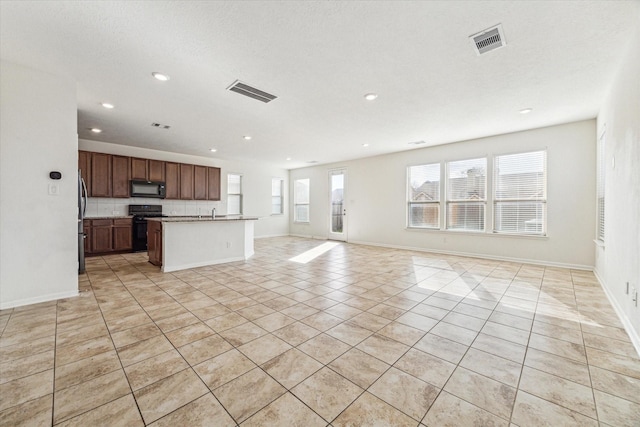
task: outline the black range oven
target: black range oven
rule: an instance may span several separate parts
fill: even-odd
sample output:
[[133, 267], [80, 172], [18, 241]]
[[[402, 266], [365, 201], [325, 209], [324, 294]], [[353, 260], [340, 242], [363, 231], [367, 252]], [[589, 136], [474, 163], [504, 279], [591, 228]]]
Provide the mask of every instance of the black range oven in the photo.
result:
[[167, 216], [162, 214], [162, 205], [129, 205], [129, 215], [133, 215], [133, 236], [132, 240], [134, 252], [147, 251], [147, 218], [154, 217], [162, 217]]

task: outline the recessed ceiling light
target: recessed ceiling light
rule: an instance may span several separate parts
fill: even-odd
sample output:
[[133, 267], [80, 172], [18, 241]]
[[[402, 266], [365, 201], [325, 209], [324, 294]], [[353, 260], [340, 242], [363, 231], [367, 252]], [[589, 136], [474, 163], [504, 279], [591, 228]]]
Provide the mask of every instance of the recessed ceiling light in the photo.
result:
[[171, 78], [167, 75], [162, 73], [157, 72], [153, 72], [152, 75], [155, 78], [160, 81], [167, 81]]
[[368, 93], [364, 95], [364, 98], [369, 101], [375, 100], [378, 96], [376, 93]]
[[286, 160], [289, 161], [291, 160], [291, 157], [287, 157]]
[[520, 110], [519, 113], [522, 114], [527, 114], [533, 111], [533, 109], [531, 108], [527, 108]]
[[113, 109], [114, 107], [114, 105], [109, 103], [103, 103], [101, 104], [104, 108], [109, 109]]
[[90, 130], [95, 133], [101, 133], [102, 131], [101, 129], [97, 128], [91, 128]]
[[367, 147], [370, 145], [367, 143], [362, 144], [363, 147]]
[[252, 138], [251, 136], [247, 135], [243, 136], [243, 139], [246, 140], [251, 140]]
[[213, 152], [217, 152], [217, 149], [213, 148], [211, 148], [210, 151]]

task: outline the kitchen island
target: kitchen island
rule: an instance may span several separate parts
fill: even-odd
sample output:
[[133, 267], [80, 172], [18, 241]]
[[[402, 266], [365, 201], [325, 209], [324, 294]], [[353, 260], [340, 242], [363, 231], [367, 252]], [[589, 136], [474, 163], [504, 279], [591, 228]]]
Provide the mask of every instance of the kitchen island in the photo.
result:
[[236, 216], [221, 216], [214, 218], [206, 216], [176, 217], [148, 218], [148, 226], [147, 230], [149, 261], [153, 264], [161, 267], [163, 272], [169, 272], [205, 266], [245, 260], [254, 255], [254, 222], [258, 217]]

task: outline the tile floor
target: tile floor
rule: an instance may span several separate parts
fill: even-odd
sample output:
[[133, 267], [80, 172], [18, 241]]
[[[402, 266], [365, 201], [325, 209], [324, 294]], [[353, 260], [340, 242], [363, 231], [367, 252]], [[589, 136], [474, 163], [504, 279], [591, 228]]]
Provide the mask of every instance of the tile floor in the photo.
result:
[[256, 255], [247, 262], [163, 274], [140, 253], [87, 259], [87, 274], [80, 277], [80, 297], [0, 311], [0, 425], [221, 426], [393, 426], [640, 426], [640, 360], [592, 273], [580, 271], [345, 244], [341, 244], [304, 265], [288, 260], [323, 243], [302, 238], [272, 238], [256, 240]]

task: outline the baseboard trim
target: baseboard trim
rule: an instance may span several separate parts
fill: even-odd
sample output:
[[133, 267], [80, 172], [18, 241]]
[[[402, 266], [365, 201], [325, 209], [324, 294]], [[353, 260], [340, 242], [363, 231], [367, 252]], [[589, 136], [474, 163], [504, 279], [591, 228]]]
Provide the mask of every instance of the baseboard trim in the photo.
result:
[[75, 297], [79, 295], [79, 291], [77, 289], [69, 292], [64, 292], [49, 294], [31, 298], [27, 298], [13, 301], [5, 302], [0, 302], [0, 309], [2, 310], [24, 306], [34, 304], [56, 300], [66, 298]]
[[327, 240], [327, 237], [325, 236], [318, 236], [299, 234], [290, 234], [287, 236], [294, 237], [307, 238], [317, 240]]
[[246, 260], [253, 255], [253, 251], [245, 256], [232, 257], [223, 259], [219, 259], [212, 261], [210, 260], [199, 262], [172, 266], [165, 268], [164, 264], [161, 268], [162, 272], [166, 273], [188, 269], [228, 263], [242, 261]]
[[273, 237], [287, 237], [291, 235], [287, 233], [285, 234], [278, 234], [268, 235], [254, 236], [254, 239], [275, 238]]
[[599, 273], [595, 268], [593, 272], [610, 303], [614, 309], [630, 338], [630, 339], [638, 354], [640, 357], [640, 331], [635, 330], [630, 320], [615, 299]]
[[361, 241], [349, 241], [349, 243], [372, 246], [415, 251], [436, 253], [446, 255], [460, 256], [465, 257], [474, 258], [489, 259], [498, 261], [513, 262], [537, 265], [553, 267], [567, 268], [571, 269], [593, 271], [593, 266], [577, 264], [558, 263], [556, 262], [518, 258], [497, 256], [486, 254], [469, 253], [456, 251], [448, 251], [425, 248], [386, 244]]

